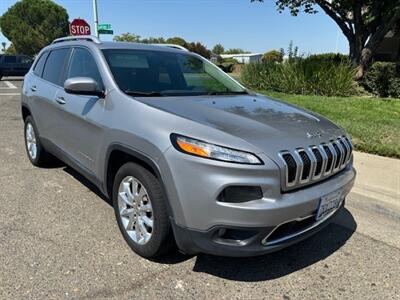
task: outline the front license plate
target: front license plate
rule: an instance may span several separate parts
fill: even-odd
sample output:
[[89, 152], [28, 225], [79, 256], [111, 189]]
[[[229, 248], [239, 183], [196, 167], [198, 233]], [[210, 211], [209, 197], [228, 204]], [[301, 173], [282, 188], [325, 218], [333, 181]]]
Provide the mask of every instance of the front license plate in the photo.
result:
[[316, 219], [318, 220], [322, 219], [328, 215], [332, 212], [339, 208], [343, 199], [342, 194], [342, 190], [339, 190], [322, 197], [321, 198], [318, 209]]

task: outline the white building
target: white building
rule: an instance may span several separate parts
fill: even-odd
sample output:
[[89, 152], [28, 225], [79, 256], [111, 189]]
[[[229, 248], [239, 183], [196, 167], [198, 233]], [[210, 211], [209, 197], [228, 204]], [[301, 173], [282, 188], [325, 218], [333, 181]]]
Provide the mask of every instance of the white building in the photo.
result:
[[220, 55], [223, 59], [232, 58], [236, 60], [240, 63], [246, 64], [253, 63], [261, 62], [261, 61], [263, 54], [259, 53], [249, 53], [247, 54], [222, 54]]

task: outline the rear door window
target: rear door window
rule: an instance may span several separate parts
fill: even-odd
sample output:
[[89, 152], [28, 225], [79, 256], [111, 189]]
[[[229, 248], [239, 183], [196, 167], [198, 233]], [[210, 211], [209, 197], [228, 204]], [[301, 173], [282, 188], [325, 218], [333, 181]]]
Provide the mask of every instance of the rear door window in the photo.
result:
[[25, 56], [21, 56], [20, 58], [20, 62], [23, 64], [31, 64], [33, 61], [31, 57]]
[[4, 59], [4, 63], [11, 63], [15, 64], [16, 62], [16, 56], [5, 56]]
[[69, 48], [63, 48], [61, 49], [52, 50], [48, 56], [44, 69], [43, 74], [43, 79], [44, 79], [57, 85], [62, 86], [63, 84], [63, 74], [65, 62], [67, 57], [69, 53]]
[[40, 77], [42, 76], [43, 70], [46, 61], [47, 55], [48, 57], [48, 52], [45, 52], [40, 56], [35, 65], [33, 70], [34, 74], [35, 74]]

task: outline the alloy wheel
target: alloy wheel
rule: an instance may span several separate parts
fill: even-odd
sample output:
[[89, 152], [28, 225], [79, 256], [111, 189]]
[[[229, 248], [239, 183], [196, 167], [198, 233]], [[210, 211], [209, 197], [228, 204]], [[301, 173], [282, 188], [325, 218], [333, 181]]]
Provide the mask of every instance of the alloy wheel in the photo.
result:
[[35, 132], [32, 124], [30, 123], [29, 122], [26, 126], [26, 145], [29, 155], [32, 160], [35, 160], [37, 155], [37, 146]]
[[143, 184], [137, 179], [132, 176], [126, 176], [119, 185], [118, 196], [118, 206], [120, 219], [127, 234], [134, 242], [140, 245], [146, 244], [151, 238], [153, 231], [153, 210], [150, 198]]

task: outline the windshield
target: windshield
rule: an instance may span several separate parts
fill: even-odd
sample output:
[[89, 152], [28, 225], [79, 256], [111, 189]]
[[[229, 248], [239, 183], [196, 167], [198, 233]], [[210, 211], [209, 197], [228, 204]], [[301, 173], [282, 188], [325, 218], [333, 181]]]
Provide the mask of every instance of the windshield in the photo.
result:
[[227, 75], [212, 64], [205, 60], [197, 57], [188, 53], [181, 53], [157, 51], [116, 49], [105, 49], [103, 52], [116, 82], [121, 90], [130, 95], [145, 96], [166, 96], [203, 95], [234, 94], [246, 93], [245, 89], [238, 84]]

